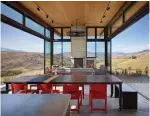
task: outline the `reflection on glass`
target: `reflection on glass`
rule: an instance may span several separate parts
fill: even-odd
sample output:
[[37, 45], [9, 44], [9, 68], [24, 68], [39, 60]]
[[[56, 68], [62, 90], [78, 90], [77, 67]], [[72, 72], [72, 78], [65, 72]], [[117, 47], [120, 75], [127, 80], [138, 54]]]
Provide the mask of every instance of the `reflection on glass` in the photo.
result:
[[21, 24], [24, 22], [22, 22], [23, 20], [23, 15], [20, 13], [14, 10], [6, 5], [2, 3], [1, 4], [1, 14], [2, 14], [15, 21]]
[[88, 28], [87, 32], [88, 30], [88, 39], [95, 39], [95, 28]]
[[38, 24], [30, 19], [26, 17], [25, 19], [25, 23], [27, 27], [43, 35], [44, 35], [44, 27]]
[[70, 28], [63, 28], [63, 39], [70, 39], [70, 36], [66, 35], [68, 34], [66, 33], [70, 31]]
[[61, 34], [62, 36], [61, 32], [61, 28], [55, 28], [54, 31], [55, 31], [54, 34], [54, 39], [57, 39], [55, 40], [60, 39], [61, 39]]
[[99, 69], [101, 65], [105, 65], [105, 47], [104, 42], [96, 42], [96, 68]]
[[104, 31], [103, 33], [104, 29], [105, 28], [97, 28], [97, 39], [104, 39]]

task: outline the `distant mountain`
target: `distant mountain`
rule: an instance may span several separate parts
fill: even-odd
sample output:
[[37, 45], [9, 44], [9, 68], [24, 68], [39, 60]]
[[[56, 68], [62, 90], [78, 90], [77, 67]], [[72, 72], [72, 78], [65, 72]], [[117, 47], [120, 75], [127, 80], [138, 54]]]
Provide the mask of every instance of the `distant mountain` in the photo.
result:
[[17, 50], [6, 48], [1, 48], [1, 51], [10, 52], [26, 52], [22, 50]]

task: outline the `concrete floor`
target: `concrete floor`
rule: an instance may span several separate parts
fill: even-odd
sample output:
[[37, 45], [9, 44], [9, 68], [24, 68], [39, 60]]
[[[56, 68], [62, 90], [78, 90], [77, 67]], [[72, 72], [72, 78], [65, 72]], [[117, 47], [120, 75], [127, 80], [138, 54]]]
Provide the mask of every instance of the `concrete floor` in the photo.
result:
[[[118, 98], [113, 98], [109, 97], [110, 95], [110, 86], [108, 86], [108, 100], [107, 104], [108, 112], [106, 113], [102, 111], [93, 111], [92, 115], [90, 112], [90, 107], [88, 106], [89, 100], [88, 93], [89, 95], [89, 87], [87, 84], [85, 87], [85, 97], [83, 101], [83, 105], [81, 107], [79, 115], [77, 112], [71, 112], [71, 116], [149, 116], [149, 102], [141, 96], [139, 94], [138, 97], [138, 109], [136, 110], [126, 110], [124, 109], [121, 111], [118, 110], [119, 105], [119, 101]], [[94, 103], [94, 107], [103, 107], [104, 102], [100, 100], [96, 100]], [[76, 103], [76, 101], [71, 101], [71, 106], [74, 107], [75, 107]]]

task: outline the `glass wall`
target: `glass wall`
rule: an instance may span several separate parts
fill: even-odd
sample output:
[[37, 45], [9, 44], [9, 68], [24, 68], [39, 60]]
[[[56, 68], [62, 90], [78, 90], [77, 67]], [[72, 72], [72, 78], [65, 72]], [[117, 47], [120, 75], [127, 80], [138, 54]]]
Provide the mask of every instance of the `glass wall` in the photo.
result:
[[53, 65], [57, 65], [61, 67], [62, 65], [62, 42], [54, 42], [53, 45]]
[[40, 74], [44, 74], [44, 40], [42, 39], [25, 32], [13, 27], [8, 25], [4, 23], [1, 23], [1, 79], [2, 83], [10, 79], [20, 76], [24, 76]]
[[93, 42], [87, 42], [87, 57], [95, 57], [96, 56], [96, 52], [95, 51], [96, 49], [95, 46], [96, 48], [95, 44], [97, 43]]
[[51, 44], [50, 46], [51, 43], [49, 41], [45, 40], [45, 73], [49, 73], [51, 70]]
[[97, 38], [98, 39], [104, 39], [104, 28], [97, 28], [96, 32], [97, 30], [97, 36], [96, 34]]
[[148, 91], [149, 85], [149, 52], [150, 48], [149, 43], [149, 14], [148, 14], [131, 26], [124, 31], [122, 32], [114, 38], [112, 40], [112, 73], [124, 81], [124, 83], [128, 84], [142, 94], [148, 98], [149, 96], [149, 89]]
[[74, 67], [73, 66], [73, 62], [71, 60], [71, 42], [63, 42], [63, 67], [68, 68]]
[[20, 13], [14, 10], [6, 5], [2, 3], [1, 4], [1, 14], [2, 14], [15, 21], [21, 24], [23, 23], [23, 15]]
[[46, 31], [46, 37], [49, 38], [50, 38], [51, 35], [49, 30], [47, 28]]
[[68, 28], [63, 28], [63, 39], [70, 39], [70, 36], [67, 35], [67, 31], [68, 32], [72, 29]]
[[108, 51], [107, 55], [108, 59], [107, 58], [108, 67], [107, 68], [108, 72], [111, 72], [111, 41], [108, 41], [107, 44]]
[[44, 35], [44, 27], [35, 22], [30, 19], [26, 17], [25, 20], [25, 25], [29, 28], [43, 35]]
[[103, 42], [96, 42], [96, 68], [99, 69], [101, 65], [105, 65], [105, 43]]
[[88, 28], [87, 31], [87, 35], [88, 35], [87, 39], [95, 39], [95, 28]]
[[62, 36], [61, 32], [61, 28], [55, 28], [54, 31], [55, 29], [54, 36], [54, 40], [60, 40], [61, 38], [61, 34]]

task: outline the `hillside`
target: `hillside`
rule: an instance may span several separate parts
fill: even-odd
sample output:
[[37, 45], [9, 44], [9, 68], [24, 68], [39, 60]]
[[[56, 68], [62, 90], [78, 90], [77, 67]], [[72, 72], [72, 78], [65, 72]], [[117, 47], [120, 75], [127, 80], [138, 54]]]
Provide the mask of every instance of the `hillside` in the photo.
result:
[[44, 54], [40, 53], [28, 52], [1, 52], [1, 67], [2, 71], [4, 71], [16, 69], [43, 69], [44, 67], [43, 68], [44, 64]]

